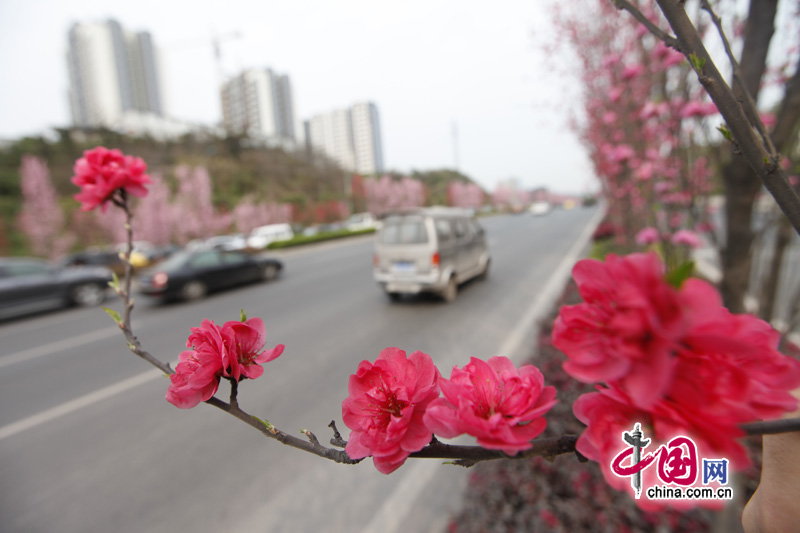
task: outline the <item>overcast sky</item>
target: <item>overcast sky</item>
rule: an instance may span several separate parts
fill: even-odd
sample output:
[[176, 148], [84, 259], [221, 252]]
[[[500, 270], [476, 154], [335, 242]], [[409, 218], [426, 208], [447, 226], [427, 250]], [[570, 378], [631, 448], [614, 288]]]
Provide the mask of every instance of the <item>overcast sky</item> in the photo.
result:
[[[502, 2], [417, 0], [327, 0], [191, 2], [180, 0], [121, 0], [0, 0], [0, 138], [14, 138], [70, 124], [66, 59], [68, 29], [73, 22], [115, 19], [127, 30], [150, 32], [161, 53], [168, 113], [176, 118], [209, 124], [220, 122], [221, 114], [217, 88], [220, 75], [213, 54], [212, 35], [220, 36], [223, 77], [250, 67], [267, 67], [290, 76], [299, 119], [366, 100], [375, 101], [380, 114], [385, 162], [389, 169], [403, 171], [456, 167], [491, 190], [500, 180], [515, 178], [525, 187], [547, 186], [556, 192], [582, 192], [595, 184], [584, 150], [567, 126], [568, 111], [578, 103], [564, 95], [565, 79], [551, 73], [539, 44], [548, 39], [548, 0], [506, 0]], [[454, 142], [454, 123], [458, 141]]]

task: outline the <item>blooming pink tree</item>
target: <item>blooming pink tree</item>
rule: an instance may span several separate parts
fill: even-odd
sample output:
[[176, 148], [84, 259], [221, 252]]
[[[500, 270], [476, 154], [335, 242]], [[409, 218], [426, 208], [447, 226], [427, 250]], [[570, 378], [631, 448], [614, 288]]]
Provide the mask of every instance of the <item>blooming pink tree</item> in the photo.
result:
[[22, 207], [18, 221], [20, 228], [28, 238], [32, 253], [53, 259], [59, 257], [65, 253], [74, 241], [74, 237], [64, 233], [64, 215], [54, 188], [51, 181], [49, 171], [45, 163], [41, 159], [31, 156], [23, 156], [20, 171], [20, 182], [22, 193]]
[[174, 171], [178, 182], [178, 189], [174, 207], [175, 223], [175, 237], [178, 243], [184, 244], [190, 240], [198, 238], [204, 239], [226, 230], [232, 222], [233, 216], [225, 214], [221, 215], [217, 212], [212, 202], [212, 185], [210, 175], [205, 167], [191, 167], [182, 164]]
[[255, 202], [252, 196], [249, 195], [242, 198], [235, 206], [232, 213], [234, 224], [239, 232], [245, 234], [249, 234], [254, 228], [265, 225], [279, 223], [286, 223], [291, 221], [292, 212], [292, 208], [290, 204], [275, 203], [269, 202]]
[[448, 184], [448, 197], [449, 205], [456, 207], [478, 209], [483, 206], [484, 196], [484, 192], [479, 186], [473, 183], [464, 183], [455, 181]]
[[[647, 36], [646, 28], [631, 17], [619, 17], [611, 2], [600, 2], [588, 9], [563, 8], [559, 25], [578, 53], [585, 105], [584, 119], [579, 127], [581, 136], [588, 147], [608, 206], [608, 215], [614, 225], [622, 230], [618, 237], [620, 244], [632, 244], [641, 230], [648, 227], [656, 230], [660, 239], [652, 241], [664, 249], [672, 265], [688, 256], [686, 248], [672, 247], [671, 234], [680, 231], [695, 231], [706, 226], [705, 198], [711, 190], [710, 170], [704, 147], [709, 143], [708, 118], [717, 115], [716, 106], [705, 98], [698, 83], [692, 82], [690, 66], [682, 54]], [[653, 20], [659, 20], [652, 6], [645, 6], [644, 15]]]
[[162, 175], [153, 173], [151, 177], [148, 196], [139, 201], [135, 209], [134, 230], [139, 240], [147, 241], [158, 246], [171, 244], [174, 229], [178, 220], [174, 211], [174, 207], [170, 200], [171, 193], [169, 187], [164, 181]]
[[425, 202], [425, 190], [423, 184], [418, 180], [408, 177], [404, 177], [399, 180], [394, 179], [387, 174], [378, 179], [370, 178], [364, 180], [364, 188], [368, 212], [379, 215], [393, 211], [411, 209], [423, 206]]

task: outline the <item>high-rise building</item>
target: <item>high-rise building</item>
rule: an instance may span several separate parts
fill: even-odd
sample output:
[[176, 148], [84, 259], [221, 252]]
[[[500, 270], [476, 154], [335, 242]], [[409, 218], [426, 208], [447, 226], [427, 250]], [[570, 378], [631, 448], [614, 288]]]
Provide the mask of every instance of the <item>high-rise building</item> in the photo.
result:
[[221, 95], [224, 127], [228, 132], [248, 135], [254, 139], [273, 144], [293, 146], [296, 140], [293, 99], [291, 85], [288, 75], [278, 75], [269, 68], [261, 69], [247, 69], [239, 75], [226, 82], [221, 89]]
[[104, 127], [118, 129], [126, 117], [140, 115], [163, 117], [164, 111], [157, 56], [151, 35], [147, 32], [127, 32], [115, 19], [101, 22], [75, 23], [69, 31], [68, 67], [70, 80], [70, 102], [73, 124], [79, 127]]
[[308, 121], [307, 142], [311, 148], [322, 152], [347, 170], [364, 174], [375, 174], [383, 172], [384, 168], [378, 111], [374, 103], [364, 102], [355, 104], [348, 108], [315, 115]]
[[354, 104], [351, 108], [350, 112], [352, 124], [352, 132], [355, 157], [355, 170], [360, 173], [367, 174], [382, 173], [384, 168], [383, 161], [382, 146], [379, 121], [377, 108], [374, 103], [368, 102]]

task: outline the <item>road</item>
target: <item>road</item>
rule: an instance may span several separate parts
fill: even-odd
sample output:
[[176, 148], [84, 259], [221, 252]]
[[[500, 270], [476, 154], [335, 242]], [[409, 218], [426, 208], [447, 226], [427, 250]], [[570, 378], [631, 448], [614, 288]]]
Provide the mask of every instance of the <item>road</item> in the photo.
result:
[[[0, 530], [4, 532], [136, 532], [213, 531], [324, 532], [434, 530], [445, 523], [447, 512], [459, 496], [447, 479], [463, 484], [464, 474], [431, 461], [411, 461], [389, 477], [378, 473], [369, 459], [354, 467], [338, 465], [277, 444], [216, 409], [204, 405], [181, 411], [163, 400], [168, 380], [126, 350], [125, 342], [107, 316], [99, 309], [74, 309], [0, 324]], [[348, 378], [363, 358], [373, 360], [387, 345], [427, 352], [446, 376], [453, 365], [465, 365], [471, 356], [508, 355], [520, 359], [529, 353], [533, 322], [559, 288], [553, 276], [564, 272], [572, 256], [580, 252], [600, 210], [594, 208], [552, 212], [545, 217], [500, 216], [484, 219], [493, 260], [489, 279], [463, 285], [455, 303], [448, 305], [431, 298], [412, 298], [392, 305], [371, 280], [371, 240], [363, 238], [284, 252], [285, 272], [279, 280], [215, 295], [194, 304], [157, 305], [140, 301], [134, 313], [134, 327], [145, 348], [162, 359], [175, 362], [192, 327], [208, 317], [218, 323], [239, 318], [239, 309], [265, 320], [268, 345], [286, 344], [284, 355], [267, 365], [264, 376], [240, 386], [240, 406], [290, 433], [306, 427], [327, 442], [332, 418], [348, 438], [341, 420], [341, 401], [346, 395]], [[430, 481], [446, 484], [433, 498]], [[221, 385], [222, 398], [227, 397], [227, 384]]]

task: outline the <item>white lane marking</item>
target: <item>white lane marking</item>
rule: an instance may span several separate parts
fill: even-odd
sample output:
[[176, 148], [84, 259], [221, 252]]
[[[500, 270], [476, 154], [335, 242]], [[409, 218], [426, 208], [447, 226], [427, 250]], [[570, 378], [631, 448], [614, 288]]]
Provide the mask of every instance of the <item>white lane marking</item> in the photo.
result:
[[164, 375], [160, 370], [150, 370], [129, 378], [62, 404], [0, 428], [0, 442], [4, 439], [53, 420], [67, 415], [101, 401], [109, 398]]
[[[546, 282], [544, 289], [518, 321], [507, 339], [495, 353], [500, 354], [517, 354], [526, 336], [535, 325], [535, 320], [551, 307], [562, 290], [580, 253], [588, 242], [596, 226], [602, 218], [604, 211], [601, 207]], [[412, 510], [419, 496], [441, 466], [440, 461], [426, 461], [420, 460], [408, 468], [392, 493], [384, 502], [361, 533], [395, 533], [399, 531], [405, 518]]]
[[[122, 333], [118, 327], [112, 326], [107, 328], [86, 333], [70, 338], [57, 341], [25, 350], [6, 356], [0, 357], [0, 369], [10, 365], [31, 360], [79, 346], [118, 335], [122, 337]], [[132, 326], [137, 329], [142, 325], [135, 321]]]

